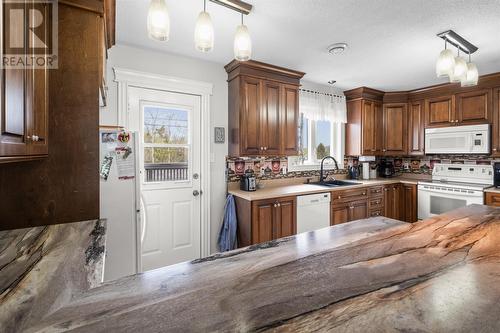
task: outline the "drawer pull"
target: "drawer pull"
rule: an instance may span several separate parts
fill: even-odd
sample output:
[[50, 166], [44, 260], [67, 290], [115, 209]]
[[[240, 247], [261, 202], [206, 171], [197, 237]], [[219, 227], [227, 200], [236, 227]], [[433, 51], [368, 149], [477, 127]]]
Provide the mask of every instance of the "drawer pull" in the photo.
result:
[[362, 195], [366, 195], [366, 192], [363, 192]]

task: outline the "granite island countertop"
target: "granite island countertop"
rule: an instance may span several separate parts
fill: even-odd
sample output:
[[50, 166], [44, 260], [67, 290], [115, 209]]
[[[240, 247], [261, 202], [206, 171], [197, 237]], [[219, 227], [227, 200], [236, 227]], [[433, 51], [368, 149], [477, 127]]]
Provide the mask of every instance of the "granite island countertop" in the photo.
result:
[[192, 332], [301, 331], [368, 332], [500, 332], [500, 208], [472, 205], [421, 222], [410, 224], [381, 217], [356, 221], [249, 247], [116, 280], [88, 290], [68, 300], [66, 304], [56, 308], [31, 326], [24, 329], [28, 332], [57, 332], [69, 330], [77, 332]]
[[93, 220], [80, 222], [36, 227], [4, 231], [0, 231], [0, 332], [22, 332], [30, 328], [52, 312], [66, 305], [72, 298], [97, 286], [102, 284], [105, 246], [105, 220]]

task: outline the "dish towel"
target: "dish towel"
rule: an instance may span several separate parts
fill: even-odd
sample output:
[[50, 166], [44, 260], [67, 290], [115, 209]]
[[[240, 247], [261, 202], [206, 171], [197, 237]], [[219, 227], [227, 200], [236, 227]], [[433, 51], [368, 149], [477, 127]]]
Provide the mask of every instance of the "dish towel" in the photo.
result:
[[224, 217], [223, 221], [219, 235], [218, 242], [219, 251], [223, 252], [232, 250], [237, 247], [237, 219], [236, 212], [235, 203], [233, 195], [229, 194], [226, 199], [224, 210]]

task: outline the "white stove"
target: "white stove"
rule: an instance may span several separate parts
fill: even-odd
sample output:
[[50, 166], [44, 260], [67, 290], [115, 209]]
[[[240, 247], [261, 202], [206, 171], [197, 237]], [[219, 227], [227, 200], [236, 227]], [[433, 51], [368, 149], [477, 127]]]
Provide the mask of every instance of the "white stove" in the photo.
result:
[[471, 204], [484, 204], [484, 189], [493, 186], [493, 165], [487, 165], [446, 164], [435, 164], [432, 173], [432, 181], [422, 181], [418, 183], [418, 218], [423, 219]]

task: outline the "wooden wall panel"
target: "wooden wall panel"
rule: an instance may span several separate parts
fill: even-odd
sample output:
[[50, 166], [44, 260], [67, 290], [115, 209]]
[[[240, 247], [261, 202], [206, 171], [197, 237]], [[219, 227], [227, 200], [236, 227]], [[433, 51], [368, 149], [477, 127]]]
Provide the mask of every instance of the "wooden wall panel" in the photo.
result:
[[49, 120], [50, 144], [48, 156], [45, 160], [4, 164], [0, 165], [0, 230], [95, 219], [99, 217], [99, 178], [98, 174], [99, 160], [98, 128], [99, 124], [98, 92], [99, 82], [99, 59], [97, 38], [98, 30], [96, 13], [59, 3], [59, 70], [50, 70], [49, 77], [50, 111]]

